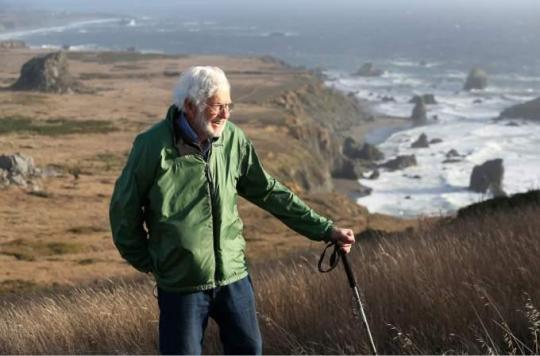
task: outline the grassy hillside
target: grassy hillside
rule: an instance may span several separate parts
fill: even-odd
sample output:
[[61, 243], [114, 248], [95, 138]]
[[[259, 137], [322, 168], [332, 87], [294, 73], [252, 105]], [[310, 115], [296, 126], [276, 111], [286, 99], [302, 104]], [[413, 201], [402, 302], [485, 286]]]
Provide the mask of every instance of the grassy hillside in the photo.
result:
[[[515, 208], [475, 214], [441, 222], [424, 224], [417, 231], [359, 241], [351, 256], [367, 308], [367, 312], [379, 352], [385, 354], [422, 354], [459, 353], [486, 354], [538, 354], [540, 350], [540, 273], [539, 204], [533, 203]], [[157, 310], [149, 277], [130, 281], [110, 281], [100, 286], [79, 288], [52, 295], [38, 295], [5, 299], [0, 307], [0, 353], [156, 353]], [[274, 354], [327, 353], [354, 354], [370, 352], [359, 321], [351, 314], [351, 294], [341, 268], [322, 276], [315, 268], [318, 255], [308, 254], [253, 265], [253, 276], [264, 343], [264, 352]], [[215, 327], [211, 325], [206, 342], [206, 353], [221, 353]]]

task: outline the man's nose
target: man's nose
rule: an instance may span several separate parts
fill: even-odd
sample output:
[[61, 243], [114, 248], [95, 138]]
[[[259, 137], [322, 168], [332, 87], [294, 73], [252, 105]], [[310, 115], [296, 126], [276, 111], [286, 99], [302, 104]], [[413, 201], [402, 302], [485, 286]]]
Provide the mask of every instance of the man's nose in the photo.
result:
[[218, 116], [221, 118], [226, 119], [228, 119], [230, 116], [230, 111], [227, 109], [221, 109], [219, 112]]

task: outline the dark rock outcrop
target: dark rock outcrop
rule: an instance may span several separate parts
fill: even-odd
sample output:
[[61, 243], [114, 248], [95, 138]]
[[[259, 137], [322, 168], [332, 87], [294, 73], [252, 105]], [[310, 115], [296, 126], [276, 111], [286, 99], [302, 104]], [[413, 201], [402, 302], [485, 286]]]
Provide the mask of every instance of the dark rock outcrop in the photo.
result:
[[19, 79], [9, 88], [13, 90], [36, 91], [58, 93], [66, 93], [85, 92], [89, 91], [85, 88], [70, 75], [68, 65], [68, 61], [64, 52], [57, 52], [42, 56], [34, 57], [27, 62], [22, 66]]
[[343, 147], [343, 154], [348, 157], [354, 159], [360, 159], [370, 161], [375, 161], [384, 159], [384, 154], [375, 146], [368, 143], [363, 144], [361, 148], [359, 144], [355, 142], [352, 138], [349, 137], [345, 139]]
[[355, 194], [356, 192], [356, 198], [367, 196], [371, 194], [373, 190], [372, 188], [361, 184], [359, 184], [359, 185], [354, 191]]
[[414, 125], [417, 126], [425, 125], [427, 122], [427, 113], [425, 105], [422, 99], [415, 104], [415, 105], [412, 112], [411, 117], [412, 120]]
[[383, 96], [381, 99], [381, 101], [385, 103], [390, 102], [396, 102], [396, 99], [394, 97], [390, 96]]
[[464, 85], [464, 90], [481, 89], [485, 89], [487, 86], [487, 73], [483, 70], [479, 68], [475, 68], [470, 71], [470, 72], [467, 77], [466, 81]]
[[426, 105], [433, 105], [438, 103], [436, 100], [434, 95], [432, 94], [426, 94], [422, 95], [416, 95], [412, 97], [409, 101], [409, 103], [413, 103], [416, 104], [421, 101]]
[[503, 160], [499, 158], [484, 162], [483, 164], [474, 166], [470, 179], [469, 189], [479, 193], [486, 193], [489, 191], [495, 196], [500, 196], [505, 195], [502, 186], [504, 173]]
[[384, 75], [384, 71], [380, 69], [374, 67], [373, 63], [364, 63], [356, 72], [352, 74], [356, 76], [369, 77], [376, 77]]
[[504, 110], [500, 113], [500, 118], [518, 118], [537, 121], [540, 122], [540, 97], [533, 100], [526, 102], [522, 104], [515, 105]]
[[443, 142], [443, 140], [439, 138], [433, 138], [435, 139], [431, 139], [429, 142], [429, 144], [437, 144]]
[[454, 149], [449, 150], [446, 154], [447, 159], [448, 158], [453, 158], [462, 156], [458, 153], [458, 151]]
[[395, 158], [383, 163], [379, 165], [379, 167], [389, 169], [387, 170], [393, 171], [403, 169], [408, 167], [417, 165], [417, 163], [415, 155], [400, 155]]
[[454, 163], [461, 162], [462, 160], [462, 155], [459, 154], [457, 150], [453, 149], [450, 149], [446, 154], [446, 159], [441, 163], [445, 164], [450, 163]]
[[380, 176], [380, 171], [378, 169], [374, 169], [372, 173], [367, 177], [367, 179], [374, 180], [379, 178]]
[[361, 160], [359, 160], [344, 158], [342, 163], [334, 169], [331, 173], [334, 178], [355, 179], [362, 178], [368, 172], [373, 169], [373, 165], [369, 162]]
[[429, 147], [429, 143], [427, 137], [428, 136], [424, 133], [422, 133], [418, 138], [416, 141], [411, 144], [411, 148], [425, 148]]

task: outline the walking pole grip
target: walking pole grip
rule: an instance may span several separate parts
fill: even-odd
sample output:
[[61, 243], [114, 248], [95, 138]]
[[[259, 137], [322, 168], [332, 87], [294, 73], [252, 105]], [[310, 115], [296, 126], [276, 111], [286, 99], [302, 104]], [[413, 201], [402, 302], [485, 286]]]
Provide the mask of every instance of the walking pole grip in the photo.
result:
[[356, 280], [352, 270], [346, 253], [340, 249], [339, 252], [341, 255], [349, 284], [351, 288], [353, 288], [357, 286]]

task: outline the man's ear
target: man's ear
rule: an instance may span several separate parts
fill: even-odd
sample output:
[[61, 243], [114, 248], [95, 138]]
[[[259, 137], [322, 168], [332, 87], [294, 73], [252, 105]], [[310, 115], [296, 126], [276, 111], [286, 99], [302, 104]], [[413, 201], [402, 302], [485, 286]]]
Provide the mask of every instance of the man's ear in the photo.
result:
[[184, 103], [183, 108], [186, 115], [189, 119], [196, 117], [197, 113], [197, 107], [193, 101], [191, 99], [187, 98], [184, 101]]

